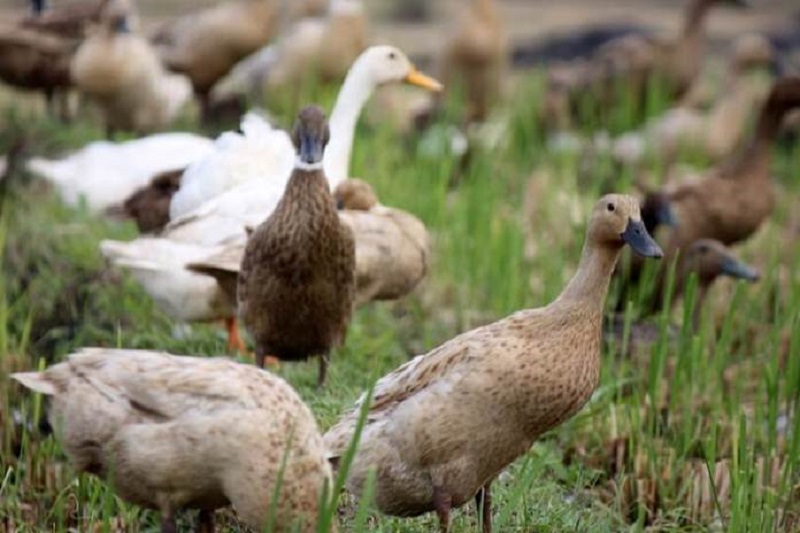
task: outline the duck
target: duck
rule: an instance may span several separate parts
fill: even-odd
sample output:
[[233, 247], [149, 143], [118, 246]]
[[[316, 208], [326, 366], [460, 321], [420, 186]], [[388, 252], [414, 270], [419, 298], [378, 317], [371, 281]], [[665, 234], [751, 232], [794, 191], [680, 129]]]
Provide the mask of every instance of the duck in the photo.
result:
[[331, 0], [325, 17], [313, 17], [300, 20], [279, 40], [274, 49], [269, 52], [272, 58], [263, 74], [263, 81], [258, 88], [272, 94], [284, 89], [309, 83], [309, 76], [314, 76], [314, 80], [324, 83], [340, 80], [346, 75], [350, 66], [368, 46], [368, 29], [366, 13], [361, 0]]
[[711, 238], [729, 246], [743, 241], [750, 237], [772, 213], [775, 203], [775, 195], [770, 176], [770, 165], [772, 158], [772, 148], [780, 129], [783, 117], [790, 111], [800, 106], [800, 77], [786, 77], [778, 80], [772, 85], [767, 99], [759, 111], [755, 130], [742, 148], [698, 178], [665, 185], [664, 190], [680, 223], [670, 231], [666, 242], [665, 251], [667, 259], [673, 259], [678, 250], [685, 249], [698, 239]]
[[652, 80], [658, 80], [668, 98], [673, 101], [678, 100], [689, 90], [700, 72], [705, 57], [706, 35], [705, 29], [707, 16], [714, 5], [724, 3], [739, 6], [746, 6], [744, 0], [692, 0], [688, 3], [682, 31], [677, 37], [671, 39], [660, 36], [631, 34], [609, 41], [600, 46], [588, 60], [576, 62], [574, 66], [557, 66], [548, 77], [548, 93], [555, 93], [544, 100], [550, 104], [550, 115], [545, 119], [571, 124], [563, 114], [577, 114], [588, 91], [598, 99], [598, 106], [609, 106], [621, 98], [619, 87], [625, 87], [625, 91], [633, 95], [634, 101], [643, 104], [646, 91]]
[[[731, 249], [720, 242], [712, 239], [699, 239], [692, 244], [681, 258], [677, 268], [674, 286], [668, 298], [660, 291], [649, 300], [658, 307], [671, 310], [682, 297], [691, 277], [696, 276], [697, 284], [690, 316], [692, 330], [698, 330], [700, 323], [701, 313], [708, 293], [718, 278], [723, 277], [754, 283], [760, 279], [760, 272], [737, 257]], [[632, 322], [627, 326], [629, 339], [625, 340], [626, 322], [624, 313], [611, 314], [604, 330], [604, 342], [625, 347], [634, 358], [645, 359], [649, 357], [651, 346], [658, 342], [662, 329], [660, 325], [649, 322]], [[679, 333], [675, 328], [668, 328], [667, 333], [669, 340], [677, 340]], [[648, 311], [653, 312], [658, 310], [655, 306]]]
[[292, 136], [298, 157], [282, 198], [270, 216], [254, 230], [247, 242], [237, 283], [238, 312], [246, 329], [254, 340], [257, 365], [262, 367], [267, 355], [282, 360], [303, 360], [315, 355], [319, 356], [318, 386], [324, 385], [329, 352], [343, 344], [352, 314], [355, 289], [355, 240], [352, 230], [340, 221], [323, 166], [323, 152], [331, 136], [323, 110], [317, 106], [307, 106], [300, 111]]
[[0, 25], [0, 80], [19, 89], [41, 91], [44, 95], [48, 111], [53, 115], [59, 114], [61, 118], [66, 118], [68, 113], [65, 93], [71, 86], [69, 65], [73, 54], [80, 41], [80, 37], [67, 32], [59, 32], [41, 21], [48, 18], [43, 1], [32, 1], [32, 14], [18, 21], [3, 21]]
[[132, 5], [126, 0], [109, 0], [104, 6], [100, 16], [101, 23], [80, 45], [70, 63], [71, 78], [78, 90], [96, 103], [102, 112], [106, 125], [107, 134], [110, 138], [118, 130], [133, 131], [140, 134], [167, 127], [176, 117], [191, 96], [191, 87], [186, 77], [166, 72], [154, 50], [145, 38], [133, 31], [131, 17]]
[[106, 213], [110, 215], [118, 215], [122, 218], [134, 220], [140, 233], [147, 234], [156, 234], [169, 222], [169, 211], [171, 200], [179, 188], [185, 168], [178, 168], [157, 173], [147, 185], [138, 189], [126, 199], [121, 206], [111, 206]]
[[88, 1], [63, 5], [59, 5], [56, 9], [46, 0], [31, 0], [32, 13], [21, 21], [21, 27], [37, 30], [67, 38], [82, 39], [90, 25], [98, 21], [105, 0], [97, 1]]
[[[284, 192], [287, 177], [274, 176], [270, 179], [250, 179], [207, 201], [191, 211], [172, 220], [159, 234], [159, 238], [146, 237], [127, 242], [104, 239], [100, 244], [101, 252], [106, 259], [119, 268], [129, 271], [162, 310], [174, 319], [182, 322], [215, 320], [232, 315], [228, 310], [221, 318], [216, 306], [218, 286], [214, 278], [186, 269], [187, 265], [224, 252], [224, 246], [236, 246], [247, 240], [247, 229], [257, 226], [271, 214]], [[330, 118], [331, 140], [325, 151], [323, 162], [326, 176], [332, 189], [348, 176], [350, 156], [359, 111], [370, 94], [378, 85], [401, 80], [431, 90], [442, 90], [442, 84], [418, 71], [399, 49], [389, 46], [375, 46], [366, 50], [351, 68]], [[181, 187], [187, 185], [184, 173]], [[176, 204], [174, 196], [170, 208]]]
[[27, 165], [27, 170], [53, 184], [63, 203], [76, 208], [83, 206], [91, 213], [101, 214], [123, 203], [138, 189], [146, 185], [158, 174], [180, 168], [184, 168], [191, 163], [208, 155], [214, 148], [214, 141], [204, 136], [185, 132], [171, 132], [156, 134], [121, 142], [103, 140], [91, 142], [76, 151], [54, 159], [39, 157], [31, 158]]
[[614, 141], [613, 152], [616, 158], [627, 164], [640, 162], [648, 149], [667, 161], [674, 161], [681, 149], [690, 148], [703, 154], [713, 161], [719, 161], [732, 153], [742, 142], [755, 109], [759, 108], [765, 99], [770, 87], [770, 76], [768, 72], [774, 58], [769, 40], [759, 34], [747, 34], [735, 39], [723, 91], [708, 112], [684, 106], [676, 107], [649, 123], [642, 132], [628, 133]]
[[201, 108], [201, 117], [208, 117], [211, 106], [210, 92], [215, 84], [227, 74], [238, 62], [268, 43], [274, 37], [279, 21], [279, 6], [276, 0], [236, 0], [219, 3], [211, 7], [164, 23], [153, 32], [150, 39], [165, 65], [171, 70], [188, 76]]
[[[243, 135], [224, 134], [218, 143], [218, 150], [206, 160], [197, 162], [188, 169], [171, 205], [170, 217], [175, 223], [173, 237], [182, 240], [214, 238], [218, 231], [197, 227], [196, 220], [207, 221], [218, 229], [226, 223], [218, 217], [239, 218], [245, 214], [253, 212], [247, 223], [254, 226], [264, 219], [280, 197], [291, 170], [295, 155], [288, 133], [274, 128], [257, 117], [252, 117], [249, 124], [246, 116], [242, 124]], [[442, 84], [417, 70], [404, 53], [395, 47], [380, 45], [368, 48], [360, 54], [351, 67], [340, 90], [330, 117], [331, 141], [325, 152], [325, 173], [333, 189], [343, 180], [349, 177], [349, 167], [356, 124], [363, 107], [374, 91], [384, 84], [401, 82], [433, 91], [442, 91]], [[242, 225], [233, 222], [240, 233]], [[271, 203], [263, 201], [267, 197], [272, 199]]]
[[[351, 228], [355, 236], [356, 255], [354, 307], [358, 308], [374, 301], [397, 300], [412, 292], [425, 277], [429, 269], [430, 253], [430, 239], [426, 227], [419, 219], [407, 212], [381, 205], [371, 184], [356, 178], [351, 178], [339, 184], [333, 194], [340, 220]], [[236, 284], [244, 253], [245, 241], [234, 241], [213, 255], [187, 265], [187, 270], [213, 276], [229, 300], [235, 300]], [[235, 309], [231, 309], [231, 316], [235, 316]]]
[[504, 23], [493, 0], [471, 0], [466, 8], [459, 8], [457, 21], [447, 37], [440, 59], [441, 77], [444, 84], [460, 86], [464, 92], [467, 107], [464, 122], [468, 124], [475, 121], [482, 122], [487, 119], [493, 105], [501, 98], [509, 60], [509, 42]]
[[[321, 436], [311, 411], [287, 382], [265, 371], [222, 358], [179, 356], [157, 351], [101, 348], [83, 348], [43, 371], [16, 373], [11, 377], [32, 391], [51, 397], [49, 420], [66, 454], [77, 471], [90, 473], [105, 480], [123, 500], [161, 512], [161, 533], [177, 533], [176, 513], [183, 509], [200, 509], [198, 531], [214, 531], [214, 510], [231, 504], [242, 522], [259, 531], [268, 520], [274, 519], [275, 531], [298, 531], [288, 526], [296, 521], [302, 532], [316, 531], [322, 496], [332, 482], [331, 470], [326, 460]], [[278, 486], [276, 480], [280, 480], [280, 497], [273, 503]]]
[[[491, 531], [491, 483], [508, 465], [525, 453], [539, 436], [568, 420], [586, 403], [599, 382], [601, 322], [604, 303], [614, 265], [625, 243], [644, 256], [661, 257], [661, 249], [644, 229], [637, 200], [631, 196], [614, 194], [601, 197], [592, 210], [586, 233], [586, 239], [577, 272], [555, 301], [544, 307], [519, 311], [491, 324], [463, 333], [424, 355], [420, 355], [377, 381], [370, 401], [363, 394], [352, 411], [345, 414], [323, 437], [329, 459], [336, 465], [354, 438], [362, 404], [369, 401], [361, 435], [346, 480], [347, 491], [359, 496], [368, 477], [374, 480], [374, 503], [381, 512], [396, 516], [415, 516], [435, 510], [443, 533], [448, 530], [451, 509], [458, 508], [475, 497], [484, 532]], [[378, 476], [369, 476], [375, 468]]]

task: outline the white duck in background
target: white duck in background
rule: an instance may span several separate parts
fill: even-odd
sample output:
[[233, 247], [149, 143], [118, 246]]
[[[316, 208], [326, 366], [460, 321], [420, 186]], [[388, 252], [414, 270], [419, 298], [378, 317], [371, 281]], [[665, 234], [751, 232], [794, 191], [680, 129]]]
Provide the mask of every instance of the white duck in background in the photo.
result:
[[[214, 282], [212, 277], [188, 271], [185, 266], [196, 261], [195, 248], [175, 243], [207, 246], [209, 256], [214, 254], [214, 246], [246, 239], [248, 226], [255, 226], [268, 217], [282, 196], [290, 172], [281, 174], [273, 169], [264, 169], [259, 178], [246, 180], [170, 222], [159, 238], [142, 238], [129, 242], [103, 241], [100, 248], [104, 256], [119, 267], [133, 271], [134, 277], [163, 310], [177, 320], [186, 321], [213, 320], [221, 317], [210, 304], [209, 295], [197, 287], [203, 283]], [[389, 46], [375, 46], [366, 50], [352, 66], [341, 90], [330, 120], [331, 139], [325, 151], [325, 173], [333, 189], [349, 176], [349, 165], [356, 124], [361, 110], [375, 89], [381, 84], [400, 81], [439, 91], [442, 85], [418, 71], [399, 49]], [[219, 179], [220, 173], [203, 185], [203, 194], [210, 194], [211, 189], [236, 182], [236, 178]]]
[[136, 190], [148, 183], [154, 175], [170, 170], [183, 167], [210, 154], [214, 148], [214, 143], [211, 139], [191, 133], [174, 132], [156, 134], [138, 139], [123, 142], [97, 141], [90, 143], [81, 149], [60, 159], [33, 158], [28, 163], [28, 169], [52, 183], [65, 203], [75, 208], [84, 201], [91, 212], [99, 213], [113, 205], [120, 204]]
[[[179, 219], [186, 216], [193, 220], [215, 216], [233, 217], [238, 221], [244, 214], [246, 223], [251, 223], [250, 214], [258, 224], [270, 213], [279, 199], [291, 172], [296, 152], [286, 131], [275, 129], [254, 117], [249, 125], [243, 124], [244, 135], [236, 137], [239, 141], [232, 142], [223, 135], [214, 153], [205, 161], [199, 161], [184, 174], [180, 188], [171, 201], [170, 218], [180, 225], [185, 223]], [[399, 49], [389, 46], [373, 46], [364, 51], [352, 65], [342, 86], [330, 117], [331, 141], [326, 149], [323, 164], [332, 189], [349, 176], [349, 165], [356, 124], [366, 102], [379, 86], [393, 82], [404, 82], [437, 91], [442, 88], [438, 82], [420, 73]], [[191, 232], [187, 238], [184, 230], [175, 240], [199, 242], [212, 238], [207, 232], [199, 233]], [[255, 213], [251, 213], [248, 202], [255, 203]], [[227, 191], [231, 193], [224, 200], [219, 196]], [[223, 232], [222, 239], [229, 237], [228, 232]], [[196, 235], [202, 241], [192, 241]], [[257, 178], [254, 183], [247, 185], [253, 178]]]

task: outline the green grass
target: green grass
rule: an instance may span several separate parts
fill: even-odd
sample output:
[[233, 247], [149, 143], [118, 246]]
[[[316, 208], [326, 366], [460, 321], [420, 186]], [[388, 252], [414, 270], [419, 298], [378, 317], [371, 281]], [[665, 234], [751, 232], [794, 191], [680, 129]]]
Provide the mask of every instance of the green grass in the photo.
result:
[[[497, 531], [615, 531], [651, 528], [690, 532], [716, 525], [733, 532], [783, 529], [798, 510], [795, 492], [800, 430], [792, 421], [800, 388], [800, 248], [785, 226], [797, 206], [800, 149], [777, 149], [773, 170], [784, 190], [776, 213], [760, 234], [740, 248], [741, 254], [762, 269], [763, 279], [754, 286], [721, 282], [713, 291], [698, 333], [683, 326], [676, 346], [661, 339], [644, 358], [622, 358], [622, 345], [604, 351], [601, 383], [591, 402], [572, 420], [541, 438], [494, 486], [494, 517]], [[531, 77], [511, 102], [508, 136], [498, 149], [477, 151], [455, 190], [447, 186], [457, 162], [449, 155], [432, 156], [420, 148], [417, 139], [402, 140], [388, 128], [359, 127], [353, 155], [353, 175], [371, 181], [384, 204], [408, 210], [424, 220], [432, 235], [432, 267], [426, 281], [410, 296], [399, 302], [373, 304], [356, 312], [345, 347], [334, 355], [326, 389], [315, 390], [316, 362], [284, 365], [280, 371], [310, 405], [324, 430], [378, 377], [463, 331], [524, 308], [544, 305], [557, 295], [576, 267], [589, 208], [603, 190], [630, 191], [631, 174], [600, 160], [586, 172], [575, 157], [550, 154], [532, 116], [541, 81]], [[157, 531], [158, 515], [122, 502], [95, 477], [73, 473], [53, 437], [41, 438], [36, 427], [43, 410], [40, 399], [5, 379], [8, 373], [58, 361], [78, 346], [93, 345], [167, 349], [175, 353], [212, 356], [225, 353], [223, 331], [215, 325], [196, 325], [188, 338], [174, 338], [171, 325], [131, 280], [107, 269], [96, 247], [101, 238], [133, 238], [133, 225], [110, 222], [63, 206], [43, 184], [16, 175], [2, 214], [3, 275], [0, 279], [0, 509], [0, 530], [113, 531], [129, 527]], [[35, 153], [54, 154], [99, 137], [100, 129], [82, 121], [70, 126], [8, 110], [7, 121], [28, 131]], [[399, 520], [347, 504], [338, 530], [423, 532], [436, 527], [435, 516]], [[291, 101], [277, 101], [280, 117], [287, 126], [297, 100], [331, 105], [333, 91], [318, 88]], [[476, 530], [476, 515], [470, 505], [454, 514], [453, 532]], [[610, 114], [620, 132], [633, 119], [623, 106]], [[661, 325], [686, 322], [681, 309], [659, 318]], [[224, 531], [239, 530], [232, 513], [221, 513]], [[530, 198], [528, 179], [539, 168], [541, 184]], [[774, 476], [758, 472], [769, 461], [781, 462]], [[14, 129], [0, 134], [0, 148], [11, 145]], [[785, 432], [775, 429], [781, 421], [788, 421]]]

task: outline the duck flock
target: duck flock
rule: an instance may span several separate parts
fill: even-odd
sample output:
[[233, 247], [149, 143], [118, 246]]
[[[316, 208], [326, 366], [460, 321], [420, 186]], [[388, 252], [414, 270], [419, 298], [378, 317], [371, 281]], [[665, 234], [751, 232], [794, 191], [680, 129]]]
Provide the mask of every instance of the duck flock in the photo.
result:
[[[102, 240], [98, 251], [115, 268], [128, 274], [175, 324], [224, 321], [230, 353], [251, 361], [120, 348], [82, 348], [51, 367], [11, 375], [23, 386], [50, 397], [49, 420], [74, 468], [103, 477], [123, 500], [161, 512], [161, 531], [177, 532], [177, 512], [199, 509], [198, 531], [214, 531], [214, 510], [231, 505], [244, 525], [278, 531], [317, 531], [336, 528], [320, 519], [339, 471], [346, 491], [356, 498], [368, 489], [378, 511], [401, 518], [435, 512], [442, 531], [448, 531], [452, 510], [475, 500], [483, 532], [492, 530], [491, 484], [542, 435], [580, 412], [599, 385], [603, 341], [629, 333], [625, 310], [635, 297], [646, 315], [669, 310], [690, 286], [697, 287], [688, 321], [697, 328], [704, 298], [720, 275], [756, 283], [761, 273], [740, 260], [732, 247], [749, 240], [773, 214], [779, 193], [770, 177], [774, 146], [800, 108], [800, 77], [792, 72], [791, 54], [768, 35], [743, 34], [728, 42], [721, 89], [709, 88], [703, 75], [710, 13], [736, 1], [688, 0], [682, 31], [667, 37], [630, 28], [599, 34], [550, 62], [534, 50], [513, 49], [497, 1], [470, 0], [460, 7], [429, 77], [401, 49], [367, 39], [367, 12], [361, 0], [226, 0], [143, 31], [134, 0], [87, 1], [62, 6], [34, 0], [31, 14], [0, 22], [0, 80], [14, 87], [43, 94], [52, 117], [72, 121], [74, 93], [101, 120], [109, 137], [58, 159], [30, 158], [26, 170], [47, 180], [65, 203], [102, 215], [133, 219], [142, 234], [131, 241]], [[547, 74], [531, 121], [548, 134], [548, 151], [603, 155], [638, 172], [656, 157], [672, 167], [679, 153], [690, 148], [712, 162], [706, 170], [659, 183], [637, 178], [633, 195], [610, 190], [578, 215], [588, 221], [577, 270], [553, 301], [460, 334], [381, 377], [325, 434], [294, 388], [274, 372], [282, 363], [319, 358], [318, 387], [325, 387], [328, 365], [335, 365], [356, 308], [409, 295], [430, 272], [430, 256], [436, 252], [425, 226], [414, 214], [382, 204], [368, 182], [353, 178], [350, 172], [357, 122], [373, 93], [400, 124], [397, 135], [429, 127], [447, 106], [450, 87], [460, 88], [463, 102], [452, 146], [466, 145], [465, 154], [511, 132], [496, 113], [513, 88], [512, 69], [534, 57]], [[342, 83], [331, 111], [303, 101], [291, 132], [278, 128], [248, 102], [255, 93], [292, 92], [309, 82]], [[608, 124], [609, 110], [625, 99], [633, 117], [644, 117], [654, 87], [674, 106], [618, 137], [583, 126]], [[190, 105], [205, 125], [234, 112], [240, 127], [211, 139], [197, 134], [168, 131]], [[613, 279], [622, 289], [609, 319], [605, 303]], [[392, 92], [399, 85], [415, 86], [414, 91]], [[117, 143], [120, 131], [137, 136]], [[617, 265], [625, 247], [634, 254]]]

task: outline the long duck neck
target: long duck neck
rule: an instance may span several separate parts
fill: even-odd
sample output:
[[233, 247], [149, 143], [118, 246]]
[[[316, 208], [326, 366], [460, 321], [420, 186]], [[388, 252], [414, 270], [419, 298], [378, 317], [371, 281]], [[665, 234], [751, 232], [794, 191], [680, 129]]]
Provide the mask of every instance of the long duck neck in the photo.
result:
[[692, 39], [696, 39], [704, 37], [705, 31], [705, 22], [708, 14], [715, 0], [693, 0], [690, 6], [685, 19], [682, 36], [684, 40]]
[[568, 308], [578, 305], [584, 305], [590, 307], [593, 311], [602, 312], [609, 285], [621, 248], [617, 246], [596, 244], [588, 240], [584, 246], [581, 259], [576, 273], [553, 304], [557, 308]]
[[730, 163], [725, 169], [725, 175], [732, 178], [743, 177], [751, 177], [769, 179], [769, 170], [773, 145], [780, 131], [783, 116], [792, 106], [786, 104], [785, 102], [770, 98], [762, 108], [758, 118], [754, 132], [747, 145]]
[[351, 68], [341, 88], [329, 121], [331, 136], [330, 142], [325, 152], [324, 162], [325, 172], [332, 189], [349, 177], [349, 166], [356, 125], [361, 111], [373, 92], [375, 87], [369, 78], [369, 74], [365, 69], [363, 63], [357, 61]]
[[329, 189], [328, 181], [321, 169], [306, 169], [296, 167], [291, 175], [280, 203], [275, 212], [279, 212], [284, 220], [296, 222], [307, 220], [306, 224], [296, 224], [296, 226], [306, 228], [312, 233], [317, 233], [319, 229], [315, 224], [322, 221], [325, 217], [319, 217], [323, 214], [336, 213], [334, 201]]

